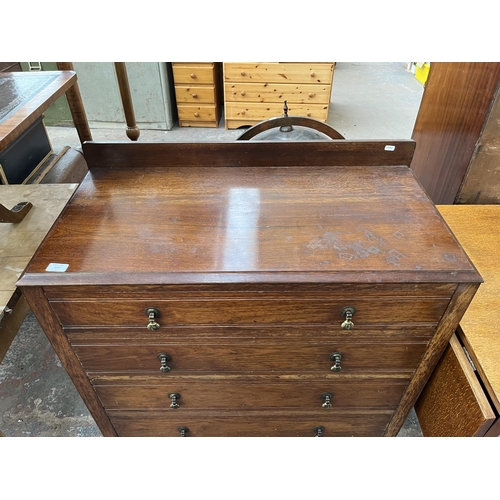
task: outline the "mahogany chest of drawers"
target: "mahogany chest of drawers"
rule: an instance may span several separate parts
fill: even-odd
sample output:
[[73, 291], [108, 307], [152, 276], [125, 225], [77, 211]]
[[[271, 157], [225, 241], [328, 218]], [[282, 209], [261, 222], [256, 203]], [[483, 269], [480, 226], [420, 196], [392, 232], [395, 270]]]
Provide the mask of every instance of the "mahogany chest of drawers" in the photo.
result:
[[222, 143], [85, 143], [84, 152], [90, 170], [18, 282], [39, 321], [100, 428], [105, 436], [396, 436], [441, 355], [482, 279], [408, 168], [414, 148], [413, 141], [338, 141], [292, 143], [241, 141]]

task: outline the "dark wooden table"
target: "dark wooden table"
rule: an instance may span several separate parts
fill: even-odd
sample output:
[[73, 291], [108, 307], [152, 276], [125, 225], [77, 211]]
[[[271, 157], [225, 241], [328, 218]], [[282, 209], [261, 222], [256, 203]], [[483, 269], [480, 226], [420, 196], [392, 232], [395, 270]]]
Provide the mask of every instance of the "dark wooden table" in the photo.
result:
[[[66, 93], [77, 88], [77, 77], [75, 71], [46, 71], [42, 72], [10, 72], [0, 73], [0, 155], [4, 155], [4, 163], [7, 149], [12, 148], [24, 138], [29, 133], [36, 135], [27, 139], [24, 147], [34, 147], [37, 138], [43, 142], [43, 126], [42, 122], [43, 114], [57, 99]], [[47, 144], [38, 147], [37, 151], [30, 152], [24, 151], [9, 157], [9, 174], [4, 175], [3, 183], [23, 183], [23, 174], [17, 174], [17, 162], [21, 163], [23, 169], [27, 169], [26, 165], [42, 161], [43, 155], [47, 155]], [[73, 118], [80, 139], [91, 140], [85, 113], [79, 113], [77, 120], [72, 109]], [[38, 156], [38, 159], [32, 159], [29, 155]], [[37, 132], [36, 127], [40, 128], [41, 125], [42, 129]], [[13, 180], [8, 180], [10, 175]], [[46, 143], [50, 144], [47, 138]]]

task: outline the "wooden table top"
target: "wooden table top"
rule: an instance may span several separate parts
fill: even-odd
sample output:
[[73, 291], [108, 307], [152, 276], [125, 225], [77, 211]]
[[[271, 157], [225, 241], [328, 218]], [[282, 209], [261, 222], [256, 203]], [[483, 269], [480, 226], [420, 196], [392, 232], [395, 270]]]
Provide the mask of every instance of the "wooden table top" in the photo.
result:
[[76, 83], [76, 73], [72, 71], [44, 71], [42, 72], [10, 72], [0, 73], [0, 150], [4, 149], [18, 137], [53, 103], [71, 87]]
[[32, 185], [0, 185], [0, 201], [9, 209], [22, 201], [29, 201], [34, 205], [24, 219], [19, 224], [0, 223], [0, 318], [2, 317], [5, 309], [16, 288], [15, 284], [37, 248], [77, 187], [77, 184], [36, 184]]
[[[109, 146], [117, 164], [134, 163], [134, 151], [148, 150], [151, 156], [148, 164], [158, 162], [159, 167], [92, 168], [50, 235], [43, 243], [23, 280], [30, 283], [57, 284], [149, 283], [266, 282], [270, 280], [317, 282], [369, 283], [378, 281], [394, 283], [480, 281], [480, 277], [407, 167], [401, 166], [334, 166], [282, 167], [214, 166], [213, 161], [232, 162], [231, 155], [251, 164], [253, 153], [261, 162], [269, 149], [270, 161], [276, 162], [278, 145], [260, 144], [244, 141], [234, 144], [170, 144]], [[332, 162], [354, 146], [340, 140], [338, 144], [286, 145], [284, 149], [302, 148], [304, 163], [320, 148], [332, 149]], [[46, 272], [47, 266], [54, 262], [69, 264], [65, 273]], [[202, 159], [210, 148], [214, 150], [213, 159]], [[93, 161], [90, 151], [86, 159]]]
[[463, 339], [477, 369], [486, 385], [498, 411], [500, 411], [500, 261], [500, 205], [450, 205], [437, 207], [440, 212], [483, 277], [484, 282], [480, 287], [460, 323], [460, 327], [463, 333]]

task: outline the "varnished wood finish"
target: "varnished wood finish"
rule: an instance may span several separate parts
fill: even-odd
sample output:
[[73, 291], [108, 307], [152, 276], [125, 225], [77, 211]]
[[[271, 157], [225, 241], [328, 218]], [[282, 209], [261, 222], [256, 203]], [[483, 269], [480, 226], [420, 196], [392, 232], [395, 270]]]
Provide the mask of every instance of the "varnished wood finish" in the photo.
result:
[[[169, 374], [163, 377], [143, 376], [128, 377], [113, 376], [92, 378], [93, 385], [105, 409], [139, 409], [171, 411], [169, 394], [176, 393], [182, 395], [179, 399], [180, 410], [224, 410], [230, 407], [235, 410], [282, 409], [286, 411], [293, 409], [324, 410], [327, 415], [331, 410], [360, 408], [365, 409], [391, 409], [396, 407], [408, 383], [408, 379], [399, 378], [343, 379], [328, 374], [324, 377], [296, 375], [284, 376], [227, 375], [179, 376]], [[331, 408], [322, 408], [325, 402], [324, 393], [330, 394]]]
[[477, 377], [462, 348], [456, 336], [453, 336], [441, 359], [437, 368], [430, 378], [415, 407], [421, 429], [424, 436], [462, 437], [473, 436], [482, 436], [495, 420], [496, 416], [490, 405]]
[[276, 128], [293, 126], [306, 127], [318, 131], [333, 139], [344, 139], [344, 137], [337, 131], [327, 124], [315, 119], [298, 116], [287, 116], [285, 117], [279, 117], [264, 121], [250, 128], [244, 132], [238, 138], [238, 140], [249, 140], [262, 133], [262, 132]]
[[[84, 106], [78, 83], [76, 81], [73, 86], [66, 91], [66, 96], [72, 117], [79, 139], [82, 144], [86, 141], [92, 141], [92, 136]], [[58, 69], [62, 71], [70, 71], [74, 72], [74, 67], [72, 62], [57, 62]]]
[[447, 313], [445, 313], [441, 322], [438, 327], [434, 336], [429, 344], [422, 360], [414, 375], [404, 396], [389, 425], [386, 436], [396, 436], [404, 422], [408, 413], [420, 394], [432, 372], [447, 346], [449, 341], [477, 290], [479, 284], [460, 284], [450, 302]]
[[[386, 142], [332, 140], [289, 144], [251, 142], [183, 144], [85, 144], [91, 171], [41, 247], [18, 284], [37, 293], [32, 295], [34, 313], [50, 316], [51, 337], [61, 337], [65, 357], [78, 365], [73, 377], [81, 392], [96, 406], [95, 388], [107, 408], [100, 407], [120, 435], [176, 435], [181, 424], [193, 429], [191, 436], [314, 435], [314, 426], [325, 426], [325, 435], [393, 435], [398, 431], [448, 341], [481, 278], [406, 165], [414, 144], [410, 141], [396, 141], [388, 151]], [[341, 408], [310, 409], [313, 399], [303, 389], [320, 390], [327, 383], [326, 392], [338, 392]], [[185, 393], [189, 407], [170, 411], [160, 399], [163, 388], [169, 390], [169, 380]], [[342, 307], [355, 306], [354, 330], [342, 329]], [[154, 330], [148, 330], [147, 307], [160, 309]], [[171, 371], [161, 374], [158, 353], [168, 353]], [[67, 263], [66, 273], [46, 272], [49, 262]], [[342, 354], [340, 373], [331, 371], [334, 351]], [[277, 396], [287, 400], [289, 406], [275, 407]], [[98, 426], [104, 416], [96, 414]]]
[[104, 436], [116, 436], [116, 432], [98, 399], [88, 379], [66, 337], [62, 332], [61, 326], [57, 321], [52, 312], [49, 305], [44, 299], [43, 290], [39, 288], [26, 288], [23, 292], [31, 308], [35, 314], [41, 326], [65, 369], [70, 376], [90, 412], [97, 423]]
[[226, 373], [237, 369], [258, 373], [297, 373], [317, 372], [326, 375], [331, 374], [332, 361], [329, 356], [334, 352], [342, 352], [342, 370], [334, 376], [341, 379], [343, 374], [363, 373], [367, 374], [387, 372], [405, 372], [406, 376], [414, 371], [414, 367], [418, 365], [427, 347], [428, 341], [422, 339], [391, 341], [385, 340], [381, 330], [371, 341], [353, 342], [339, 336], [320, 342], [298, 338], [293, 343], [282, 330], [284, 342], [279, 346], [279, 337], [267, 342], [259, 340], [249, 341], [227, 338], [212, 345], [200, 341], [197, 336], [197, 330], [185, 331], [185, 339], [190, 339], [188, 344], [168, 340], [168, 333], [162, 342], [153, 343], [147, 340], [132, 342], [93, 341], [86, 337], [72, 341], [73, 348], [85, 370], [89, 372], [159, 372], [160, 364], [156, 354], [164, 352], [171, 356], [170, 366], [173, 374], [189, 372], [203, 372]]
[[12, 110], [0, 123], [0, 150], [4, 149], [17, 138], [42, 115], [45, 110], [76, 83], [76, 74], [71, 71], [54, 72], [45, 71], [36, 73], [14, 72], [8, 72], [0, 73], [0, 86], [2, 90], [0, 97], [0, 108], [7, 106], [12, 106]]
[[9, 313], [0, 315], [0, 363], [1, 363], [26, 316], [29, 311], [29, 307], [23, 295], [20, 295], [16, 300], [15, 305], [11, 305], [12, 311]]
[[140, 135], [140, 131], [136, 123], [135, 114], [131, 95], [130, 88], [126, 66], [126, 63], [122, 62], [115, 62], [114, 65], [122, 103], [127, 126], [126, 133], [127, 137], [132, 141], [137, 141]]
[[500, 148], [500, 89], [497, 88], [491, 109], [485, 121], [484, 127], [476, 144], [474, 153], [463, 182], [457, 197], [457, 203], [473, 204], [485, 204], [500, 203], [500, 174], [497, 168], [500, 158], [499, 154]]
[[109, 416], [119, 435], [136, 437], [167, 436], [175, 437], [180, 436], [179, 427], [188, 427], [187, 437], [259, 437], [263, 436], [278, 437], [311, 437], [316, 436], [315, 426], [323, 427], [323, 437], [378, 436], [382, 434], [392, 410], [349, 410], [328, 412], [320, 409], [313, 412], [300, 412], [289, 410], [267, 411], [264, 417], [261, 410], [252, 412], [200, 412], [199, 410], [170, 413], [164, 412], [140, 412], [116, 410], [109, 410]]
[[430, 71], [412, 135], [417, 144], [411, 167], [434, 203], [439, 204], [452, 204], [455, 200], [467, 170], [500, 82], [500, 63], [484, 62], [464, 62], [446, 63], [432, 62]]
[[[500, 311], [499, 303], [500, 291], [500, 266], [499, 262], [500, 236], [498, 229], [498, 222], [500, 218], [500, 205], [455, 205], [437, 207], [483, 276], [484, 281], [460, 322], [458, 334], [477, 370], [474, 375], [484, 389], [496, 415], [496, 421], [486, 435], [500, 435], [500, 429], [500, 371], [498, 367], [500, 356], [500, 341], [499, 337]], [[433, 393], [440, 384], [452, 391], [453, 395], [434, 404], [433, 413], [449, 414], [451, 408], [460, 409], [460, 426], [454, 425], [453, 419], [444, 419], [433, 427], [429, 424], [427, 431], [433, 435], [438, 432], [447, 435], [452, 434], [457, 426], [467, 435], [478, 435], [485, 432], [482, 419], [479, 424], [475, 418], [477, 405], [467, 406], [467, 400], [458, 396], [467, 390], [469, 395], [477, 393], [473, 382], [469, 383], [469, 389], [465, 389], [459, 382], [469, 380], [467, 371], [460, 375], [453, 375], [443, 360], [436, 368], [435, 382], [422, 393], [419, 409], [419, 418], [425, 421], [430, 421], [430, 407], [426, 400], [433, 397]]]

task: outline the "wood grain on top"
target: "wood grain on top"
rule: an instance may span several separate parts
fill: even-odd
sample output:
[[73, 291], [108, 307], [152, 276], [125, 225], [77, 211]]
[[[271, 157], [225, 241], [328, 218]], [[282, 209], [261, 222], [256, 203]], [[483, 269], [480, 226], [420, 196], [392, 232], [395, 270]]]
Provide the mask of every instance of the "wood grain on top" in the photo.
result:
[[[147, 167], [132, 167], [138, 151], [145, 152], [144, 144], [130, 144], [122, 149], [124, 168], [92, 168], [69, 205], [29, 267], [29, 273], [44, 273], [40, 278], [45, 284], [53, 278], [59, 284], [94, 283], [97, 275], [109, 283], [166, 283], [195, 278], [198, 283], [213, 280], [231, 281], [241, 274], [245, 280], [307, 281], [307, 273], [315, 273], [314, 281], [353, 282], [389, 281], [396, 282], [478, 280], [479, 276], [431, 203], [415, 181], [411, 170], [403, 166], [356, 166], [360, 156], [351, 141], [326, 141], [322, 143], [303, 143], [295, 149], [296, 155], [285, 160], [277, 155], [282, 145], [270, 143], [249, 147], [249, 143], [207, 144], [208, 158], [240, 153], [244, 165], [255, 161], [264, 166], [272, 161], [272, 152], [279, 167], [215, 166], [203, 156], [203, 145], [161, 143], [153, 145], [151, 156], [143, 158]], [[52, 262], [69, 264], [66, 273], [46, 273], [45, 269]], [[112, 166], [121, 164], [117, 156], [120, 150], [104, 145]], [[337, 159], [345, 165], [351, 151], [355, 151], [350, 161], [353, 166], [335, 166]], [[197, 164], [187, 167], [181, 150]], [[382, 162], [374, 153], [371, 158], [373, 165]], [[331, 166], [323, 166], [329, 153]], [[307, 157], [313, 166], [304, 169]]]

